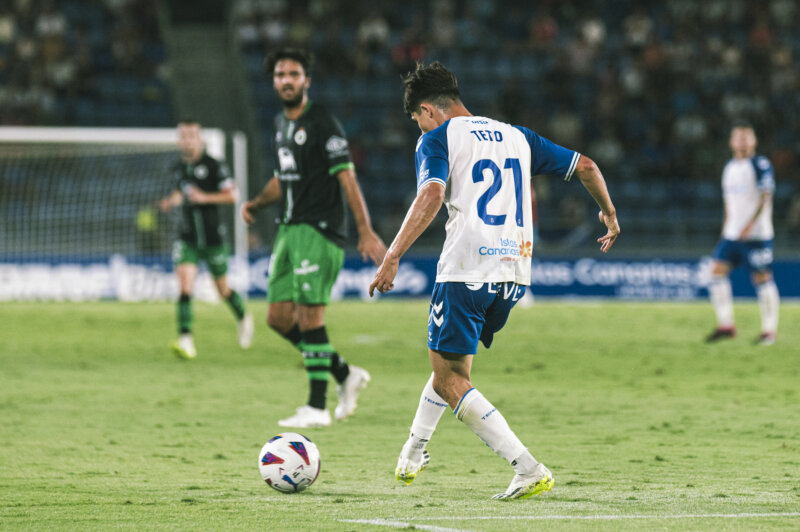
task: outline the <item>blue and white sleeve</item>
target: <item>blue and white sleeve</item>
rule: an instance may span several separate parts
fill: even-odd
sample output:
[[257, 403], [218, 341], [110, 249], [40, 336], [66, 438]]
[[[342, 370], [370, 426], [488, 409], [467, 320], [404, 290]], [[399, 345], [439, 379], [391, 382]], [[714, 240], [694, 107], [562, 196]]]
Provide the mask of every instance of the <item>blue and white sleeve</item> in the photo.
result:
[[527, 128], [519, 126], [513, 126], [524, 133], [531, 150], [531, 175], [538, 175], [542, 174], [563, 176], [566, 181], [570, 180], [580, 158], [579, 153], [556, 144], [546, 138]]
[[772, 193], [775, 188], [774, 170], [769, 160], [763, 156], [756, 156], [751, 159], [756, 175], [756, 180], [759, 191]]
[[417, 192], [433, 181], [445, 186], [449, 175], [449, 164], [446, 131], [446, 126], [442, 126], [421, 136], [417, 144], [415, 155], [415, 161], [417, 180]]

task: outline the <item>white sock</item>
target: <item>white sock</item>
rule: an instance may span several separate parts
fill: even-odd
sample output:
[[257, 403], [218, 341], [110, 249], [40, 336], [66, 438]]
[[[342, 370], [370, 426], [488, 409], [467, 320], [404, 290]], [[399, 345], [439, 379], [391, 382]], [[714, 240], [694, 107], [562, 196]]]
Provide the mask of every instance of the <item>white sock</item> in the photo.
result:
[[532, 473], [537, 464], [526, 448], [510, 428], [502, 414], [476, 389], [472, 388], [461, 399], [454, 412], [458, 419], [465, 423], [479, 438], [497, 454], [508, 461], [515, 469], [518, 474]]
[[419, 405], [410, 429], [411, 432], [409, 440], [415, 448], [421, 451], [425, 446], [432, 436], [439, 421], [447, 405], [446, 401], [437, 394], [433, 388], [433, 375], [432, 373], [423, 390], [420, 398]]
[[719, 328], [732, 328], [734, 324], [733, 302], [732, 291], [730, 281], [727, 276], [721, 276], [719, 277], [713, 277], [708, 288], [711, 302], [717, 317], [717, 324]]
[[762, 321], [762, 332], [772, 333], [776, 333], [778, 324], [779, 314], [779, 306], [780, 300], [778, 291], [774, 279], [756, 286], [757, 293]]

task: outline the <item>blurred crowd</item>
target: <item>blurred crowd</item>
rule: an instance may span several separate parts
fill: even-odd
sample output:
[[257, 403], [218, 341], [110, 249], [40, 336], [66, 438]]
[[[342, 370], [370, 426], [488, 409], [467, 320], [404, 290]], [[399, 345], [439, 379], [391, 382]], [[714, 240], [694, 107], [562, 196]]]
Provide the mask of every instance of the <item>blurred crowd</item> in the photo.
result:
[[[114, 95], [103, 94], [103, 86], [96, 81], [104, 76], [127, 76], [144, 79], [154, 76], [163, 61], [164, 53], [159, 34], [154, 0], [0, 0], [0, 121], [5, 125], [72, 125], [76, 120], [75, 105], [81, 98], [91, 102]], [[166, 95], [150, 95], [151, 99], [160, 99]], [[143, 94], [142, 99], [146, 101], [149, 95]]]
[[[665, 203], [717, 198], [720, 172], [730, 153], [726, 143], [731, 122], [740, 119], [752, 121], [760, 138], [759, 151], [772, 158], [779, 185], [777, 200], [785, 213], [800, 190], [798, 166], [800, 115], [800, 4], [794, 0], [726, 0], [641, 2], [633, 0], [540, 0], [535, 2], [488, 0], [391, 0], [386, 2], [330, 0], [240, 0], [234, 4], [233, 19], [241, 49], [254, 58], [279, 45], [288, 44], [312, 48], [319, 61], [314, 74], [317, 94], [342, 116], [359, 158], [380, 160], [372, 169], [413, 171], [409, 157], [416, 137], [414, 126], [401, 116], [399, 75], [408, 71], [417, 60], [440, 60], [458, 75], [465, 103], [472, 112], [526, 125], [559, 143], [590, 155], [616, 183], [667, 182], [657, 193]], [[554, 213], [567, 225], [582, 214], [573, 198], [566, 198]], [[366, 95], [357, 90], [362, 81], [388, 80]], [[332, 91], [325, 87], [343, 85], [351, 90]], [[548, 183], [543, 180], [543, 200], [547, 201]], [[682, 189], [676, 191], [669, 182], [681, 182]], [[388, 102], [377, 92], [391, 91]]]
[[[800, 116], [800, 3], [795, 0], [664, 0], [660, 2], [625, 0], [231, 0], [230, 29], [238, 42], [254, 94], [254, 109], [263, 133], [261, 151], [269, 154], [270, 120], [279, 107], [261, 67], [265, 52], [285, 43], [312, 49], [318, 59], [311, 96], [326, 103], [344, 124], [369, 202], [379, 214], [376, 224], [385, 236], [398, 226], [413, 190], [413, 147], [419, 131], [402, 113], [400, 77], [418, 62], [440, 60], [458, 75], [465, 103], [471, 111], [523, 125], [595, 159], [610, 179], [628, 219], [639, 215], [641, 226], [653, 218], [647, 209], [675, 209], [673, 217], [685, 225], [708, 226], [711, 233], [719, 230], [719, 174], [729, 155], [727, 144], [729, 125], [738, 118], [752, 121], [760, 138], [759, 151], [772, 159], [777, 175], [776, 225], [800, 235], [800, 174], [798, 168]], [[0, 122], [5, 125], [169, 126], [174, 119], [165, 80], [168, 74], [163, 38], [158, 29], [158, 0], [0, 0]], [[557, 238], [581, 226], [590, 205], [577, 187], [566, 188], [556, 180], [535, 180], [543, 220], [557, 228], [542, 233]]]
[[[267, 50], [285, 43], [313, 48], [319, 60], [316, 75], [322, 79], [332, 76], [386, 76], [395, 80], [418, 60], [451, 59], [461, 80], [465, 94], [473, 84], [490, 85], [497, 96], [493, 102], [466, 101], [470, 107], [548, 133], [560, 143], [588, 152], [607, 168], [626, 177], [681, 175], [696, 178], [717, 176], [730, 122], [741, 117], [753, 121], [779, 175], [796, 164], [798, 122], [800, 118], [800, 76], [798, 70], [800, 6], [793, 0], [748, 1], [744, 0], [670, 0], [646, 3], [629, 0], [502, 2], [498, 0], [368, 1], [311, 0], [297, 3], [286, 0], [240, 0], [235, 7], [238, 37], [243, 47]], [[473, 75], [470, 62], [489, 67], [483, 76]], [[498, 71], [492, 63], [511, 57], [511, 67]]]

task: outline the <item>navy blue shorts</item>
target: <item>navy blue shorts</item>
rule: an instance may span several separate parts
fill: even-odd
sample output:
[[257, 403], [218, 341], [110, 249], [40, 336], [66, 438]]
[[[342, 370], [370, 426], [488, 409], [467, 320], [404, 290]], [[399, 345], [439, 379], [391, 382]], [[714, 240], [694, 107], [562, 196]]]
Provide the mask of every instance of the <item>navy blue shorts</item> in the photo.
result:
[[722, 238], [716, 247], [712, 255], [713, 259], [726, 262], [731, 264], [732, 268], [736, 268], [744, 263], [750, 272], [766, 272], [771, 271], [773, 260], [773, 240], [743, 241], [735, 241]]
[[523, 297], [526, 287], [512, 282], [500, 283], [473, 283], [446, 282], [435, 283], [432, 295], [428, 325], [428, 347], [437, 351], [460, 354], [476, 354], [479, 340], [488, 348], [492, 343], [493, 335], [504, 326], [512, 308]]

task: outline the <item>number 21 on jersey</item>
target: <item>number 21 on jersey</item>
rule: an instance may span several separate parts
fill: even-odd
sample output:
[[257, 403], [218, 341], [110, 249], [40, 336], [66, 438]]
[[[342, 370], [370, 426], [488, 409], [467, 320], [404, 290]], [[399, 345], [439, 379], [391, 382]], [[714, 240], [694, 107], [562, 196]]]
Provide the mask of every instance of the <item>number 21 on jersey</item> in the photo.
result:
[[[477, 202], [477, 212], [479, 217], [485, 224], [496, 226], [505, 224], [507, 214], [491, 214], [486, 211], [489, 203], [498, 193], [503, 185], [502, 172], [499, 166], [493, 161], [489, 159], [481, 159], [474, 164], [472, 171], [472, 179], [474, 183], [484, 182], [484, 170], [490, 170], [494, 179], [490, 186], [480, 197]], [[516, 202], [515, 219], [517, 227], [524, 227], [522, 202], [523, 191], [522, 174], [519, 158], [506, 158], [504, 165], [504, 169], [512, 171]]]

